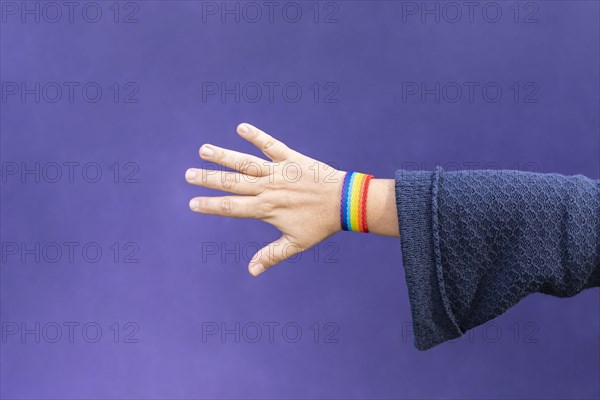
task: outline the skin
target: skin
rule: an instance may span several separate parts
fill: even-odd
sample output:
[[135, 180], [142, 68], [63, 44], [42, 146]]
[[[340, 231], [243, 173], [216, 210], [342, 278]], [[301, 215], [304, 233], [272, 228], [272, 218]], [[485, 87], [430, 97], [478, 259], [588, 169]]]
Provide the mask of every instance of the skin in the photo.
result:
[[[248, 265], [249, 272], [256, 277], [269, 268], [292, 256], [315, 245], [341, 230], [340, 217], [340, 199], [345, 171], [339, 171], [328, 165], [293, 150], [280, 141], [250, 124], [243, 123], [237, 126], [238, 134], [259, 148], [269, 160], [208, 144], [203, 145], [199, 151], [201, 159], [218, 164], [228, 169], [214, 170], [191, 168], [186, 171], [186, 180], [191, 184], [227, 192], [234, 195], [215, 197], [195, 197], [189, 203], [191, 210], [199, 213], [241, 218], [255, 218], [272, 224], [282, 233], [281, 237], [257, 252]], [[371, 179], [367, 200], [367, 224], [370, 232], [381, 235], [399, 237], [399, 232], [395, 199], [395, 179]]]

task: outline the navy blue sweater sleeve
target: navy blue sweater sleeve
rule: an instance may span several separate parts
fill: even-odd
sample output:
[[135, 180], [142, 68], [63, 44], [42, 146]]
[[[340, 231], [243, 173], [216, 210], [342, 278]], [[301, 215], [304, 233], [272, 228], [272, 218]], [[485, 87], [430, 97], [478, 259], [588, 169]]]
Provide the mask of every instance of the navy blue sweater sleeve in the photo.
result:
[[562, 297], [572, 296], [587, 288], [600, 285], [600, 182], [580, 175], [572, 176], [513, 171], [445, 171], [439, 167], [434, 171], [411, 171], [401, 170], [396, 172], [396, 196], [403, 262], [407, 281], [416, 347], [423, 350], [462, 335], [466, 331], [498, 316], [529, 294], [537, 292]]

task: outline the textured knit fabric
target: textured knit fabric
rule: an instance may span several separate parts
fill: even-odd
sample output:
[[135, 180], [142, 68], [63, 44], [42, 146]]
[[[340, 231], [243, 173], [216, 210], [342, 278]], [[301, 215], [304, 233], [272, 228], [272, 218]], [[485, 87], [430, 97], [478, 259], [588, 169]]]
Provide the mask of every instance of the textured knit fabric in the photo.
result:
[[529, 294], [537, 292], [563, 297], [573, 296], [586, 288], [600, 285], [600, 180], [592, 180], [581, 175], [569, 176], [513, 171], [460, 171], [448, 172], [439, 167], [434, 171], [411, 171], [401, 170], [396, 172], [396, 196], [402, 253], [411, 307], [416, 348], [423, 350], [462, 335], [468, 330], [498, 316]]

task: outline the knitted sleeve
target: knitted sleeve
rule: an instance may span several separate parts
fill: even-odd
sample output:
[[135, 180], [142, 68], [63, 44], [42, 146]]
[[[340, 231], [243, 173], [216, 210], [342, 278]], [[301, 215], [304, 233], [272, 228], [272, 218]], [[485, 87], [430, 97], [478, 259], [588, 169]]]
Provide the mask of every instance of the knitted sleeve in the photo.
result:
[[462, 171], [448, 172], [439, 167], [434, 171], [411, 171], [401, 170], [396, 172], [396, 197], [402, 252], [412, 316], [416, 347], [422, 351], [462, 335], [468, 330], [498, 316], [529, 294], [537, 292], [563, 297], [573, 296], [586, 288], [600, 285], [600, 180], [592, 180], [581, 175], [571, 176], [512, 171]]

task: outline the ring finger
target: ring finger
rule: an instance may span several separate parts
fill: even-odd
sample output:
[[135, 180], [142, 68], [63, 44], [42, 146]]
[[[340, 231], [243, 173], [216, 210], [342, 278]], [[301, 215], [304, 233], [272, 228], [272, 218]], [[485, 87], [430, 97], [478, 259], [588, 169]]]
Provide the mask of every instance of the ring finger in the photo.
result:
[[263, 178], [259, 177], [246, 175], [234, 172], [190, 168], [186, 172], [185, 177], [188, 182], [195, 185], [242, 195], [256, 195], [263, 191]]

